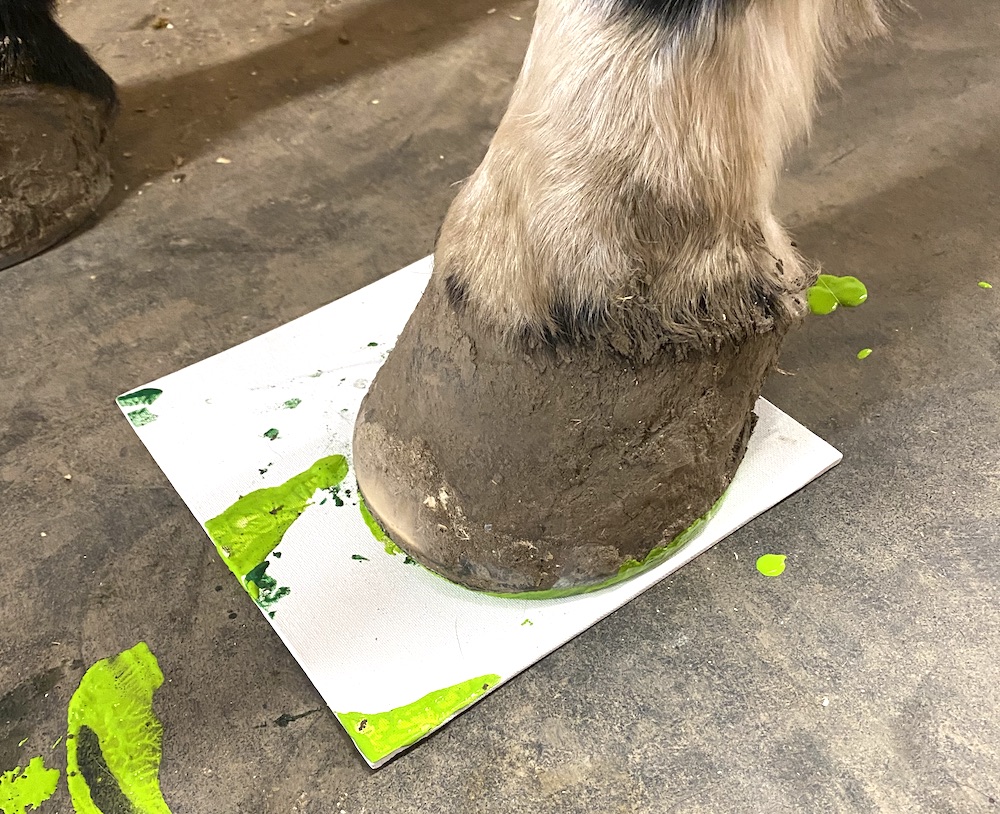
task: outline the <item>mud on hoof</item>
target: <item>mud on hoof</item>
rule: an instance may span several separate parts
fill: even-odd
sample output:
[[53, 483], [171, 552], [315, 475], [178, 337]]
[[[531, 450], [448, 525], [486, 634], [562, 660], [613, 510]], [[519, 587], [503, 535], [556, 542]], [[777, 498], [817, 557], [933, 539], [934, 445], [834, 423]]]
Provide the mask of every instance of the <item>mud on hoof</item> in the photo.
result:
[[489, 330], [484, 331], [439, 273], [435, 275], [361, 406], [354, 437], [354, 461], [359, 487], [372, 514], [404, 552], [438, 574], [470, 588], [501, 593], [576, 593], [638, 571], [637, 565], [664, 548], [710, 510], [724, 492], [745, 452], [753, 421], [752, 408], [790, 323], [784, 320], [740, 342], [722, 342], [718, 349], [686, 352], [665, 338], [659, 352], [642, 362], [616, 349], [611, 338], [582, 342], [531, 343], [516, 351]]

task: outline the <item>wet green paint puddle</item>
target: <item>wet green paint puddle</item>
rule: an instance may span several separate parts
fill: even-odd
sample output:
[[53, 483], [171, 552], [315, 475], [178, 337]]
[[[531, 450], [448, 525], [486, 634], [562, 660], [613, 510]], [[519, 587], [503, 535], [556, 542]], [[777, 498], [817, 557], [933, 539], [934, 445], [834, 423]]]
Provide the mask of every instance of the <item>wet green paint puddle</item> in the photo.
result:
[[152, 708], [153, 693], [163, 684], [163, 676], [155, 657], [145, 643], [141, 642], [117, 656], [99, 661], [88, 669], [70, 700], [68, 709], [67, 758], [67, 784], [76, 814], [171, 814], [159, 788], [162, 727]]
[[784, 572], [785, 568], [786, 555], [772, 554], [764, 554], [756, 559], [756, 569], [763, 575], [771, 577], [775, 577], [780, 575]]
[[252, 598], [266, 609], [288, 593], [288, 588], [279, 588], [273, 578], [266, 575], [267, 557], [277, 547], [292, 524], [305, 511], [317, 489], [332, 489], [341, 482], [348, 472], [347, 460], [343, 455], [332, 455], [319, 460], [306, 470], [280, 485], [256, 490], [242, 497], [222, 513], [206, 522], [205, 527], [223, 560], [242, 583]]
[[807, 290], [807, 299], [810, 310], [815, 314], [828, 314], [833, 312], [838, 306], [855, 307], [865, 302], [868, 296], [867, 288], [858, 278], [851, 276], [839, 276], [820, 274], [815, 284]]
[[54, 768], [50, 769], [45, 767], [43, 757], [38, 756], [31, 759], [23, 769], [19, 766], [12, 770], [0, 774], [0, 813], [5, 814], [25, 814], [29, 808], [36, 809], [54, 793], [60, 776], [59, 770]]
[[355, 712], [335, 713], [338, 719], [367, 759], [374, 763], [407, 746], [411, 745], [470, 705], [499, 683], [500, 675], [491, 674], [468, 680], [444, 689], [432, 692], [411, 703], [388, 711], [368, 714]]

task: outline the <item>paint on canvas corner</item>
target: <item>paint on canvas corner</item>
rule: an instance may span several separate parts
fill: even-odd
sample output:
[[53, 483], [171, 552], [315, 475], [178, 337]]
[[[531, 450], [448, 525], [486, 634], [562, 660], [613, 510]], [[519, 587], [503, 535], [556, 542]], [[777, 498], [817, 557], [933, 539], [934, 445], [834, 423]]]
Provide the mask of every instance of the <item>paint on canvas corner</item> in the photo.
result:
[[60, 770], [53, 768], [45, 768], [43, 756], [36, 756], [31, 759], [23, 769], [19, 766], [10, 771], [0, 773], [0, 813], [5, 814], [26, 814], [29, 808], [34, 811], [54, 793], [60, 776]]
[[409, 704], [380, 713], [362, 713], [356, 712], [334, 713], [369, 762], [377, 763], [397, 751], [415, 743], [472, 704], [500, 682], [500, 675], [490, 674], [468, 680], [446, 688], [432, 692]]

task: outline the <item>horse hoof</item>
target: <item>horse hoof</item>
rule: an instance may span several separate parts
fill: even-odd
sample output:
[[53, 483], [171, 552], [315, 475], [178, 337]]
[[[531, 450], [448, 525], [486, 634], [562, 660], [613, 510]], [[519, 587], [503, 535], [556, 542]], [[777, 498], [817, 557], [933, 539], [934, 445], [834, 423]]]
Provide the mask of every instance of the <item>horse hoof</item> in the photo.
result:
[[4, 145], [0, 159], [0, 270], [42, 252], [80, 227], [93, 213], [111, 189], [110, 145], [109, 133], [115, 114], [115, 105], [78, 90], [44, 84], [18, 84], [0, 87], [0, 144]]

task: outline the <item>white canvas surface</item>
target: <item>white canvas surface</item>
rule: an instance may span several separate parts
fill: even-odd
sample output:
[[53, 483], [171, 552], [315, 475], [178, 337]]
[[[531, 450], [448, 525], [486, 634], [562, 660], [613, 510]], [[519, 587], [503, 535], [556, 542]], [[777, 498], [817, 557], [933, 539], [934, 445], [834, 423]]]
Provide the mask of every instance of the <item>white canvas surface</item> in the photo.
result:
[[[378, 713], [406, 706], [428, 694], [480, 676], [498, 676], [490, 692], [838, 463], [840, 453], [763, 399], [756, 406], [759, 420], [744, 460], [719, 511], [696, 539], [660, 566], [616, 586], [583, 596], [548, 600], [512, 600], [478, 594], [456, 586], [385, 550], [366, 526], [356, 504], [352, 469], [340, 486], [352, 492], [339, 507], [326, 491], [317, 491], [311, 504], [287, 530], [266, 572], [291, 592], [273, 605], [272, 626], [335, 713]], [[426, 258], [371, 285], [259, 337], [144, 386], [162, 389], [136, 432], [197, 519], [204, 524], [251, 491], [283, 483], [326, 456], [343, 453], [350, 462], [350, 441], [356, 413], [368, 386], [422, 293], [431, 271], [431, 258]], [[412, 732], [390, 750], [368, 743], [365, 759], [375, 767], [456, 715], [459, 710], [429, 724], [414, 721]], [[364, 735], [341, 719], [360, 750]], [[138, 408], [123, 405], [126, 415]]]

